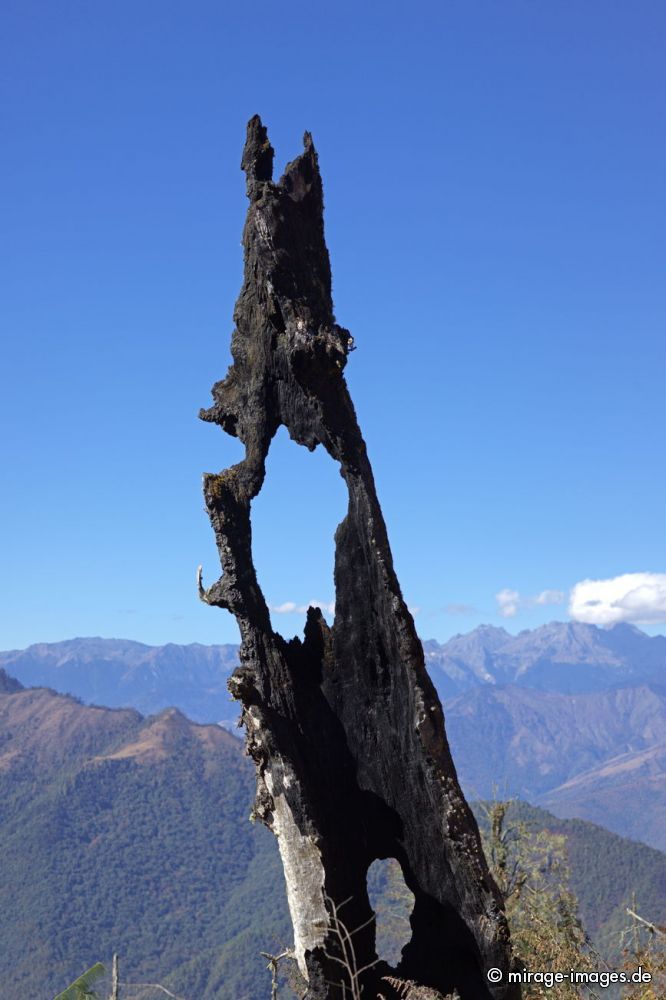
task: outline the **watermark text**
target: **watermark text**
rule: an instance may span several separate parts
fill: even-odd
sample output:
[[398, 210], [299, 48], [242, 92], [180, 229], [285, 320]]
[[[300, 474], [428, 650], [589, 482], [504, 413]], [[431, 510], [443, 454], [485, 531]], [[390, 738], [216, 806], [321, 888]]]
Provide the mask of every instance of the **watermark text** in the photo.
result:
[[614, 984], [643, 984], [652, 982], [652, 974], [640, 966], [634, 971], [605, 971], [593, 970], [579, 971], [572, 968], [567, 971], [514, 970], [505, 974], [499, 968], [492, 968], [486, 973], [489, 983], [497, 984], [505, 980], [510, 983], [525, 984], [541, 984], [547, 989], [551, 989], [560, 984], [567, 983], [582, 985], [594, 985], [604, 989]]

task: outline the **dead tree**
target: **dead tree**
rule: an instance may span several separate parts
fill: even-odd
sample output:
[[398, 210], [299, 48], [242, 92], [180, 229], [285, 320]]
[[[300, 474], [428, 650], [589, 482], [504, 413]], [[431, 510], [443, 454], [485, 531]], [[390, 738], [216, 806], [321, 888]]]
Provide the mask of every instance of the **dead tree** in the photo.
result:
[[[448, 994], [457, 989], [462, 1000], [508, 1000], [518, 993], [507, 981], [511, 952], [502, 901], [483, 857], [477, 826], [459, 786], [446, 738], [441, 704], [425, 669], [423, 652], [396, 576], [369, 460], [343, 373], [353, 343], [350, 333], [336, 323], [332, 307], [330, 263], [324, 237], [322, 184], [312, 136], [304, 134], [304, 152], [289, 164], [278, 183], [272, 181], [273, 149], [257, 115], [249, 123], [242, 161], [250, 204], [244, 229], [245, 277], [234, 314], [233, 365], [212, 391], [214, 404], [199, 415], [237, 437], [245, 446], [245, 460], [220, 473], [204, 475], [205, 498], [224, 573], [208, 590], [199, 582], [201, 600], [234, 613], [241, 632], [240, 664], [228, 685], [241, 704], [248, 749], [257, 771], [256, 815], [277, 835], [285, 875], [298, 964], [308, 983], [308, 1000], [332, 1000], [351, 993], [339, 966], [330, 900], [345, 905], [346, 926], [363, 929], [354, 937], [355, 967], [363, 970], [363, 996], [376, 996], [382, 975], [395, 974]], [[294, 441], [312, 451], [320, 444], [338, 464], [349, 493], [348, 513], [336, 531], [334, 622], [328, 625], [319, 609], [309, 608], [303, 639], [287, 641], [274, 631], [252, 559], [250, 505], [262, 487], [269, 444], [282, 424]], [[366, 886], [367, 869], [375, 859], [396, 858], [415, 900], [411, 936], [397, 971], [375, 962], [375, 929]], [[502, 983], [488, 983], [489, 968], [502, 970]]]

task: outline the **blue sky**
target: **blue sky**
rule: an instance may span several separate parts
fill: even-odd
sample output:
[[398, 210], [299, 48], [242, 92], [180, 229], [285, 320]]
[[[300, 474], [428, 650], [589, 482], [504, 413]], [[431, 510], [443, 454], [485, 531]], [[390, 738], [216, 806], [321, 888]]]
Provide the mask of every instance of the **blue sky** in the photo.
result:
[[[3, 268], [2, 337], [1, 649], [81, 635], [125, 636], [149, 642], [236, 641], [233, 618], [199, 604], [194, 587], [197, 565], [210, 583], [219, 569], [200, 492], [201, 473], [226, 467], [241, 456], [238, 443], [196, 419], [213, 383], [227, 371], [232, 311], [243, 273], [240, 238], [246, 203], [239, 165], [246, 120], [258, 111], [270, 129], [278, 168], [298, 153], [304, 128], [313, 132], [323, 171], [337, 318], [357, 339], [347, 376], [370, 453], [403, 590], [423, 636], [443, 639], [487, 621], [516, 630], [567, 617], [569, 594], [577, 583], [632, 575], [629, 598], [618, 582], [586, 605], [622, 607], [620, 614], [662, 632], [666, 560], [664, 521], [666, 142], [664, 128], [666, 10], [661, 2], [453, 2], [394, 4], [98, 2], [7, 0], [2, 11]], [[273, 607], [332, 601], [333, 530], [345, 511], [343, 484], [327, 456], [297, 448], [282, 431], [269, 456], [267, 485], [255, 505], [255, 553], [264, 593]], [[273, 624], [287, 635], [298, 631], [303, 615], [274, 612]]]

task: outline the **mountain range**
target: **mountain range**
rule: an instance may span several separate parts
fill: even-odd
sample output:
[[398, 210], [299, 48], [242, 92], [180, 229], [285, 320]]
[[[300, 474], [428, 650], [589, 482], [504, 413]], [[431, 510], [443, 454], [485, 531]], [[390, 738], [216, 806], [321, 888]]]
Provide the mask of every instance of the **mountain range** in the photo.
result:
[[[292, 939], [276, 840], [264, 829], [247, 822], [253, 796], [253, 770], [240, 741], [219, 726], [194, 724], [173, 708], [146, 719], [135, 710], [92, 707], [45, 689], [24, 688], [0, 669], [0, 941], [0, 978], [3, 1000], [35, 996], [47, 1000], [95, 962], [120, 953], [123, 976], [133, 982], [160, 982], [178, 995], [207, 1000], [252, 1000], [269, 994], [270, 982], [260, 951], [278, 954]], [[516, 819], [566, 836], [572, 876], [587, 929], [609, 958], [619, 961], [619, 930], [626, 925], [625, 905], [632, 901], [655, 921], [665, 920], [666, 855], [585, 822], [560, 820], [520, 802], [514, 808]]]
[[112, 707], [133, 707], [147, 715], [177, 705], [191, 720], [206, 723], [233, 716], [234, 709], [225, 681], [238, 663], [238, 645], [207, 645], [202, 644], [151, 646], [125, 639], [76, 638], [60, 642], [35, 644], [23, 650], [0, 653], [0, 666], [26, 686], [44, 686], [79, 697], [88, 703]]
[[621, 684], [633, 684], [648, 681], [664, 682], [666, 674], [666, 637], [659, 635], [651, 637], [634, 626], [623, 623], [604, 629], [589, 624], [553, 622], [532, 630], [524, 630], [514, 637], [501, 627], [481, 626], [469, 633], [455, 636], [443, 645], [431, 639], [423, 642], [427, 666], [440, 695], [445, 699], [479, 684], [503, 685], [508, 684], [568, 694], [597, 691]]
[[[618, 833], [666, 850], [666, 636], [649, 636], [629, 624], [602, 629], [592, 625], [556, 622], [513, 636], [503, 629], [485, 625], [442, 644], [430, 639], [423, 642], [427, 667], [445, 705], [447, 732], [463, 788], [470, 798], [491, 796], [495, 788], [504, 796], [517, 795], [562, 817], [579, 817], [597, 822]], [[115, 707], [131, 706], [146, 714], [174, 706], [199, 723], [221, 722], [232, 730], [238, 713], [226, 690], [226, 681], [238, 660], [237, 645], [153, 647], [123, 639], [74, 639], [65, 642], [35, 645], [25, 650], [0, 653], [0, 665], [26, 685], [44, 685], [92, 703]]]
[[[511, 636], [503, 627], [481, 626], [469, 633], [455, 636], [443, 645], [432, 639], [423, 641], [426, 665], [443, 701], [479, 685], [511, 685], [569, 694], [604, 690], [615, 686], [647, 682], [664, 683], [666, 676], [666, 635], [649, 636], [634, 626], [622, 623], [607, 629], [588, 624], [555, 622]], [[217, 721], [229, 713], [230, 702], [225, 681], [238, 662], [238, 646], [234, 644], [205, 646], [201, 644], [152, 646], [125, 639], [77, 638], [60, 642], [35, 644], [23, 650], [0, 652], [0, 665], [26, 685], [47, 685], [63, 693], [72, 693], [90, 702], [116, 707], [130, 704], [148, 713], [178, 703], [190, 718], [203, 722]]]

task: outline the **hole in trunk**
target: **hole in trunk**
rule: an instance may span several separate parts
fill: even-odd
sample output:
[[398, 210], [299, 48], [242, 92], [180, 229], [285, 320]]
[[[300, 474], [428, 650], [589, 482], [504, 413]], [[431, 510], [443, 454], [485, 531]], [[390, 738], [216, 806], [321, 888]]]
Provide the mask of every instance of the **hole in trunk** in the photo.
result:
[[394, 968], [399, 964], [402, 950], [411, 938], [410, 918], [414, 905], [414, 896], [405, 883], [400, 864], [395, 858], [389, 858], [375, 861], [369, 867], [367, 875], [368, 897], [376, 915], [376, 950], [378, 956]]
[[287, 636], [303, 631], [308, 604], [319, 604], [328, 623], [332, 624], [334, 613], [334, 536], [337, 526], [346, 514], [348, 499], [346, 486], [339, 473], [339, 467], [320, 445], [313, 453], [291, 441], [285, 428], [281, 426], [273, 441], [266, 460], [266, 477], [261, 491], [252, 504], [252, 551], [259, 584], [269, 606], [273, 628]]

